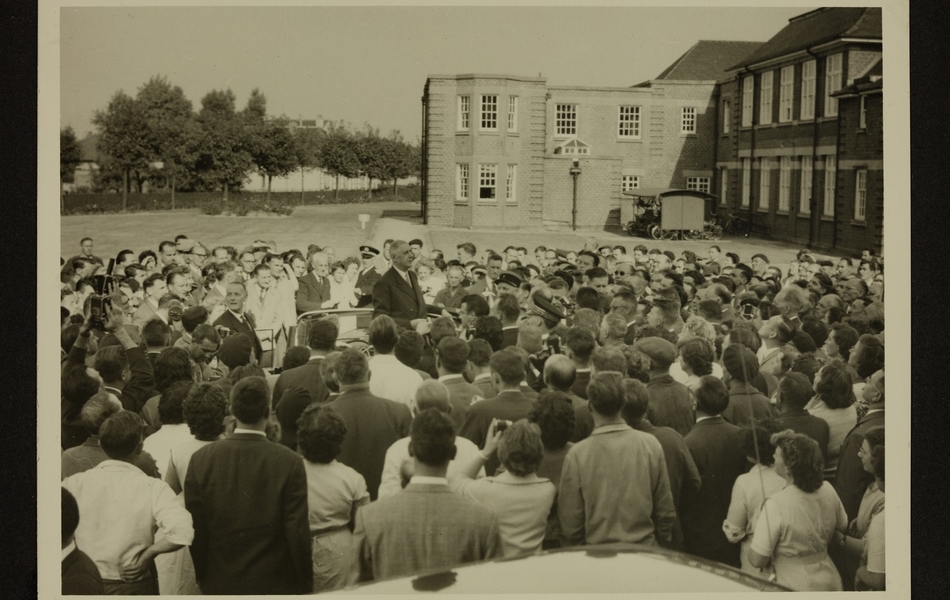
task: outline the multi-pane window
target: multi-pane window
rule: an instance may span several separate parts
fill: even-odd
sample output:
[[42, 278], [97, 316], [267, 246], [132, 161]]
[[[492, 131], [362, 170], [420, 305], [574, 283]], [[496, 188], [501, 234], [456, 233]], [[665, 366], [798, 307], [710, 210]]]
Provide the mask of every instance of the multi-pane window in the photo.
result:
[[802, 79], [801, 96], [800, 119], [810, 119], [814, 118], [815, 110], [816, 60], [810, 60], [802, 64]]
[[506, 201], [512, 203], [516, 202], [517, 171], [517, 164], [509, 164], [507, 167], [506, 196]]
[[630, 191], [639, 188], [640, 186], [639, 176], [633, 175], [622, 175], [622, 192]]
[[469, 197], [469, 165], [465, 163], [459, 163], [457, 166], [456, 191], [456, 199], [462, 201], [467, 201]]
[[619, 106], [618, 137], [625, 138], [640, 138], [640, 106]]
[[497, 95], [481, 95], [480, 126], [481, 130], [497, 130], [498, 116], [498, 99]]
[[867, 129], [867, 106], [866, 102], [867, 96], [862, 95], [859, 99], [859, 129]]
[[781, 156], [780, 161], [779, 199], [778, 210], [785, 212], [789, 211], [790, 203], [791, 173], [791, 158], [788, 156]]
[[800, 212], [804, 214], [810, 214], [810, 204], [812, 192], [813, 172], [813, 160], [811, 156], [803, 156], [801, 160], [800, 202]]
[[794, 74], [794, 66], [787, 66], [781, 69], [780, 76], [780, 95], [779, 118], [779, 123], [789, 122], [792, 120], [793, 100]]
[[854, 216], [855, 220], [863, 221], [866, 219], [867, 183], [867, 169], [860, 169], [855, 172], [855, 201]]
[[730, 131], [732, 114], [731, 113], [731, 103], [728, 99], [723, 102], [723, 122], [722, 133], [729, 133]]
[[470, 126], [470, 96], [458, 96], [458, 108], [457, 129], [463, 131], [469, 130]]
[[496, 196], [497, 165], [493, 164], [479, 164], [479, 199], [488, 200], [494, 200]]
[[681, 134], [687, 134], [696, 133], [696, 107], [682, 107], [681, 112]]
[[823, 214], [826, 216], [834, 216], [836, 173], [836, 156], [832, 155], [825, 156], [824, 177]]
[[759, 124], [770, 124], [772, 121], [773, 82], [773, 71], [769, 71], [761, 74], [760, 89]]
[[763, 156], [760, 160], [760, 184], [758, 204], [759, 210], [767, 210], [769, 206], [770, 198], [771, 159]]
[[555, 131], [557, 136], [573, 136], [577, 134], [577, 109], [576, 105], [570, 104], [558, 104], [556, 107], [556, 118]]
[[754, 92], [754, 77], [750, 75], [742, 78], [742, 126], [747, 127], [751, 126], [753, 122]]
[[507, 127], [509, 132], [516, 132], [518, 125], [517, 117], [518, 117], [518, 96], [509, 96], [508, 109], [508, 120]]
[[687, 177], [687, 189], [709, 193], [710, 189], [710, 177]]
[[825, 93], [824, 116], [829, 117], [838, 115], [838, 106], [837, 99], [830, 96], [841, 89], [842, 77], [842, 53], [839, 53], [826, 57], [825, 72]]
[[742, 158], [742, 183], [741, 206], [747, 208], [750, 204], [751, 182], [752, 171], [751, 166], [751, 158]]

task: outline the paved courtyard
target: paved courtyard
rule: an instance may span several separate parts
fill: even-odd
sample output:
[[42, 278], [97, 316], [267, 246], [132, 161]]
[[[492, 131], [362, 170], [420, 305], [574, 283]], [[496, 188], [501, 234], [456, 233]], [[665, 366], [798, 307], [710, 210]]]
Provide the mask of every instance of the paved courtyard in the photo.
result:
[[[196, 209], [171, 212], [63, 216], [60, 220], [60, 254], [65, 258], [78, 253], [80, 239], [86, 236], [94, 238], [96, 254], [105, 259], [126, 248], [139, 252], [147, 248], [156, 250], [161, 241], [182, 233], [209, 246], [230, 245], [240, 248], [257, 239], [274, 241], [280, 251], [296, 247], [304, 251], [309, 243], [336, 247], [338, 256], [356, 255], [358, 246], [368, 243], [380, 247], [386, 238], [423, 239], [426, 248], [442, 249], [450, 259], [455, 257], [455, 245], [469, 240], [480, 250], [490, 248], [500, 251], [509, 245], [523, 245], [531, 251], [538, 245], [573, 250], [580, 249], [587, 237], [595, 237], [600, 244], [624, 244], [630, 253], [637, 244], [671, 250], [676, 254], [688, 249], [704, 256], [709, 244], [716, 243], [725, 251], [735, 252], [746, 262], [756, 252], [765, 253], [775, 265], [785, 266], [793, 259], [799, 247], [779, 242], [754, 238], [725, 238], [719, 242], [697, 241], [661, 241], [633, 237], [620, 233], [596, 231], [522, 233], [508, 230], [473, 230], [425, 226], [421, 224], [418, 205], [406, 203], [375, 203], [299, 207], [291, 217], [240, 217], [203, 215]], [[368, 214], [370, 219], [363, 230], [358, 218], [360, 214]]]

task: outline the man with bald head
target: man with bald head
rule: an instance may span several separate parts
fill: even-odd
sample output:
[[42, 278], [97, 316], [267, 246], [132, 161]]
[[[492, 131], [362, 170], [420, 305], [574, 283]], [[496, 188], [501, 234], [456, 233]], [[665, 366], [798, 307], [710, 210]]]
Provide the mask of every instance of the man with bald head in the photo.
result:
[[323, 252], [317, 252], [311, 258], [312, 271], [303, 277], [298, 278], [298, 286], [296, 294], [296, 309], [298, 314], [309, 311], [318, 310], [331, 307], [333, 303], [330, 298], [329, 261], [328, 255]]
[[589, 436], [594, 427], [593, 419], [586, 400], [576, 395], [571, 389], [576, 381], [576, 367], [573, 361], [563, 354], [554, 354], [544, 363], [543, 380], [547, 390], [562, 392], [569, 398], [574, 412], [574, 432], [570, 441], [575, 443]]
[[395, 240], [389, 248], [392, 266], [380, 279], [373, 288], [373, 319], [382, 314], [389, 315], [401, 328], [414, 329], [417, 325], [426, 320], [427, 312], [425, 300], [415, 273], [410, 270], [413, 260], [413, 255], [408, 243], [402, 240]]

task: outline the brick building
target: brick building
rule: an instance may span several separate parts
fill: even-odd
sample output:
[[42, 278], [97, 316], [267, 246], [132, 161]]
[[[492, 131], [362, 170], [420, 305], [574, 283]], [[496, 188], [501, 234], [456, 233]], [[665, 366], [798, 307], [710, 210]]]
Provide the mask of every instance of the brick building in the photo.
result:
[[867, 243], [877, 252], [882, 251], [879, 217], [883, 203], [882, 184], [864, 189], [870, 209], [857, 218], [843, 186], [853, 191], [856, 170], [864, 169], [864, 181], [882, 182], [883, 144], [870, 142], [882, 132], [880, 119], [874, 126], [879, 129], [854, 132], [852, 100], [870, 96], [865, 92], [843, 93], [857, 80], [870, 77], [873, 69], [880, 69], [882, 55], [881, 8], [822, 8], [800, 15], [749, 56], [729, 68], [729, 77], [720, 82], [717, 166], [719, 194], [733, 211], [751, 220], [754, 233], [822, 249], [860, 250]]
[[[577, 160], [577, 227], [585, 228], [619, 227], [622, 192], [634, 188], [678, 187], [717, 193], [732, 212], [750, 220], [754, 233], [822, 249], [860, 250], [863, 246], [882, 251], [883, 167], [881, 73], [882, 41], [881, 8], [821, 8], [800, 15], [765, 43], [700, 41], [654, 79], [628, 88], [549, 86], [544, 79], [496, 75], [429, 76], [423, 94], [423, 197], [426, 222], [442, 226], [556, 230], [571, 227], [574, 190], [571, 168]], [[871, 121], [864, 129], [851, 123], [862, 114]], [[854, 211], [855, 198], [864, 198], [865, 213]]]
[[700, 41], [654, 80], [629, 87], [548, 86], [545, 79], [498, 75], [429, 76], [423, 95], [423, 171], [426, 223], [445, 226], [526, 229], [570, 229], [573, 217], [574, 181], [570, 172], [576, 160], [578, 169], [576, 225], [582, 228], [619, 227], [622, 191], [642, 187], [685, 187], [709, 190], [714, 176], [717, 82], [726, 76], [725, 68], [752, 52], [760, 43]]

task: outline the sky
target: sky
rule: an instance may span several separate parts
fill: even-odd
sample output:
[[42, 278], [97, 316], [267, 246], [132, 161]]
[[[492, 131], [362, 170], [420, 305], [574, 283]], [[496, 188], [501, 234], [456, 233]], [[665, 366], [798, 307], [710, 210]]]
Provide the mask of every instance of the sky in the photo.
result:
[[155, 74], [182, 88], [197, 110], [204, 95], [214, 89], [232, 89], [240, 110], [255, 87], [267, 97], [268, 114], [347, 121], [360, 128], [366, 122], [385, 133], [396, 128], [411, 142], [421, 134], [421, 97], [427, 76], [469, 73], [505, 74], [547, 78], [548, 84], [623, 87], [654, 78], [699, 40], [766, 41], [786, 25], [789, 18], [808, 11], [809, 7], [773, 8], [516, 7], [366, 6], [358, 7], [86, 7], [61, 9], [60, 70], [61, 126], [71, 126], [80, 138], [95, 131], [91, 119], [119, 89], [131, 95]]

